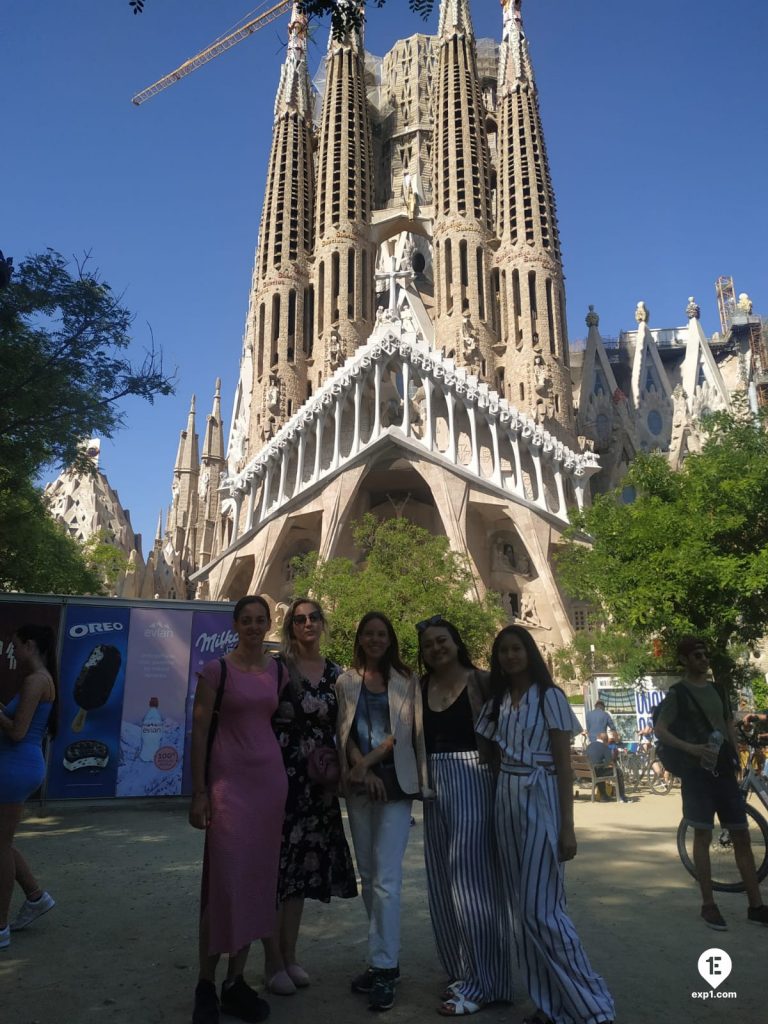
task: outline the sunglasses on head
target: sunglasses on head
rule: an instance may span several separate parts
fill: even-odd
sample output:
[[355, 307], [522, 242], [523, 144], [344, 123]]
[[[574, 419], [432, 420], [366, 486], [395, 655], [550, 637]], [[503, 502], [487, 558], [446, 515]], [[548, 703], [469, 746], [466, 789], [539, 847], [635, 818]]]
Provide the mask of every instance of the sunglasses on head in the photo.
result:
[[323, 620], [322, 612], [314, 611], [308, 614], [294, 614], [292, 617], [292, 624], [301, 626], [304, 625], [308, 622], [315, 623]]
[[415, 625], [416, 631], [420, 633], [432, 626], [442, 625], [445, 621], [444, 616], [438, 614], [419, 622]]

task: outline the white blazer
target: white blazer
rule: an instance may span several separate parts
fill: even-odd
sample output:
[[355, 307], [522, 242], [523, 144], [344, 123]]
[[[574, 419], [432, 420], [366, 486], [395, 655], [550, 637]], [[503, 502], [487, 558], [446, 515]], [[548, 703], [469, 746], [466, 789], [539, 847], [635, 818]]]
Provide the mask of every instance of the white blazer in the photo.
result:
[[[407, 677], [391, 669], [387, 689], [391, 729], [395, 740], [393, 755], [398, 782], [405, 793], [421, 793], [423, 798], [433, 795], [429, 788], [426, 751], [423, 729], [423, 714], [421, 693], [417, 678], [413, 674]], [[362, 676], [352, 668], [338, 677], [335, 688], [338, 705], [337, 732], [337, 743], [344, 774], [348, 772], [351, 766], [345, 754], [362, 688]]]

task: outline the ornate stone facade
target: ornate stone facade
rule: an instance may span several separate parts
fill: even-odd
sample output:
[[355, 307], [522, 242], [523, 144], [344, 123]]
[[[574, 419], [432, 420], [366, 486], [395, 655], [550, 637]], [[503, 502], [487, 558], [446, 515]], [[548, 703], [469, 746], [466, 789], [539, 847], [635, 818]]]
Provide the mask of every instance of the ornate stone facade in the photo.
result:
[[383, 517], [401, 514], [447, 538], [471, 562], [478, 593], [497, 591], [510, 617], [531, 626], [549, 651], [570, 640], [573, 611], [554, 576], [551, 559], [568, 521], [568, 509], [588, 503], [594, 491], [617, 485], [637, 451], [659, 446], [678, 465], [695, 443], [697, 418], [707, 409], [728, 407], [728, 389], [689, 299], [687, 328], [680, 330], [674, 373], [642, 302], [636, 308], [637, 327], [614, 349], [602, 341], [597, 313], [590, 307], [586, 348], [571, 354], [566, 329], [565, 292], [556, 211], [532, 63], [518, 0], [502, 0], [501, 43], [474, 39], [469, 0], [441, 0], [437, 35], [401, 39], [382, 60], [365, 53], [361, 36], [331, 41], [313, 88], [308, 77], [304, 21], [294, 9], [286, 61], [279, 81], [262, 219], [229, 438], [224, 455], [217, 390], [213, 416], [218, 429], [194, 472], [194, 414], [183, 436], [168, 532], [155, 546], [178, 596], [184, 587], [200, 597], [235, 599], [247, 591], [264, 593], [279, 615], [290, 596], [290, 559], [307, 550], [356, 558], [349, 525], [367, 510]]

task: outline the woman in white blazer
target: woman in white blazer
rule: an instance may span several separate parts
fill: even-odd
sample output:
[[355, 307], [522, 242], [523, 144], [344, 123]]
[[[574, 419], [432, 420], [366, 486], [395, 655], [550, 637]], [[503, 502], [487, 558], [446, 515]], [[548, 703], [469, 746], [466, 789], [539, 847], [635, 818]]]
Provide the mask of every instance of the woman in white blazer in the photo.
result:
[[416, 678], [400, 659], [398, 643], [392, 624], [382, 612], [369, 612], [362, 618], [355, 636], [353, 668], [339, 677], [336, 684], [338, 745], [342, 770], [342, 791], [346, 797], [349, 821], [361, 883], [363, 898], [369, 920], [367, 969], [352, 981], [352, 991], [369, 994], [369, 1008], [383, 1011], [393, 1006], [395, 985], [399, 979], [400, 901], [403, 856], [409, 839], [412, 797], [428, 795], [427, 764], [423, 733], [421, 693]]

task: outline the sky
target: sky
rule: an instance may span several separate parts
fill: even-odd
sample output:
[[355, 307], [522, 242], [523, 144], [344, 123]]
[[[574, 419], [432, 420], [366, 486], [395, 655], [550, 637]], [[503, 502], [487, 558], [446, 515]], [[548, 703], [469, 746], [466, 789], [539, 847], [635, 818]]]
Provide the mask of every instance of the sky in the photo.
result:
[[[124, 404], [125, 428], [102, 445], [101, 464], [149, 551], [159, 511], [170, 503], [173, 463], [192, 394], [196, 394], [200, 443], [217, 376], [221, 377], [225, 430], [229, 429], [269, 153], [274, 97], [286, 44], [287, 15], [137, 109], [130, 98], [249, 16], [254, 0], [147, 0], [145, 14], [133, 17], [126, 0], [0, 0], [0, 64], [3, 80], [3, 127], [0, 140], [0, 248], [17, 261], [50, 247], [70, 257], [86, 254], [135, 315], [132, 356], [139, 361], [152, 338], [178, 376], [175, 397]], [[634, 306], [642, 298], [650, 310], [652, 328], [681, 325], [688, 296], [696, 296], [708, 335], [719, 328], [713, 283], [719, 275], [733, 275], [737, 292], [748, 291], [758, 313], [768, 313], [765, 244], [768, 234], [765, 46], [768, 38], [768, 5], [751, 0], [523, 0], [523, 16], [534, 65], [559, 216], [571, 339], [584, 338], [587, 304], [594, 304], [606, 337], [634, 327]], [[436, 31], [437, 12], [425, 23], [400, 0], [387, 0], [383, 9], [370, 8], [365, 46], [379, 56], [409, 34]], [[471, 6], [477, 37], [501, 38], [501, 10], [497, 0], [474, 0]], [[327, 28], [321, 25], [309, 50], [312, 74], [326, 48]]]

